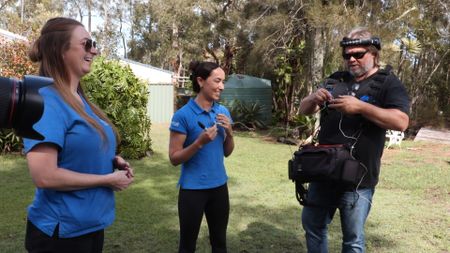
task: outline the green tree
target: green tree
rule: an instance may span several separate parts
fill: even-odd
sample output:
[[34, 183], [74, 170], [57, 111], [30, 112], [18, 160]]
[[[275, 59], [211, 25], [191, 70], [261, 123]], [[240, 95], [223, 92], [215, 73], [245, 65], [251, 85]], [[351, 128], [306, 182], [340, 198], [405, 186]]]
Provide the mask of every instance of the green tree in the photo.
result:
[[32, 40], [42, 27], [43, 25], [49, 18], [62, 15], [64, 6], [62, 1], [46, 0], [29, 0], [25, 1], [21, 1], [7, 2], [10, 3], [2, 12], [0, 18], [0, 22], [6, 30], [22, 35]]
[[[186, 75], [188, 62], [193, 59], [216, 61], [228, 73], [242, 73], [270, 79], [274, 85], [274, 108], [283, 121], [289, 121], [297, 116], [297, 100], [312, 91], [322, 79], [337, 70], [342, 70], [341, 48], [338, 43], [352, 27], [365, 26], [382, 38], [382, 63], [393, 65], [395, 72], [406, 85], [412, 98], [412, 119], [419, 124], [434, 119], [442, 111], [442, 117], [450, 115], [448, 104], [450, 53], [449, 49], [450, 7], [446, 1], [393, 0], [357, 1], [317, 0], [197, 0], [193, 1], [173, 0], [138, 1], [128, 0], [98, 1], [86, 0], [78, 1], [28, 0], [21, 6], [18, 0], [2, 0], [0, 4], [0, 24], [6, 29], [31, 38], [49, 17], [59, 15], [63, 11], [81, 19], [97, 14], [105, 21], [94, 35], [102, 47], [102, 53], [109, 58], [123, 55], [138, 61], [174, 71], [179, 75]], [[296, 97], [285, 105], [280, 94]], [[279, 76], [290, 74], [290, 83], [277, 83], [282, 80], [288, 80]], [[414, 50], [415, 45], [421, 45], [420, 51]], [[123, 48], [124, 54], [117, 52], [118, 48]], [[129, 34], [124, 27], [130, 26]], [[304, 48], [296, 52], [299, 46]]]

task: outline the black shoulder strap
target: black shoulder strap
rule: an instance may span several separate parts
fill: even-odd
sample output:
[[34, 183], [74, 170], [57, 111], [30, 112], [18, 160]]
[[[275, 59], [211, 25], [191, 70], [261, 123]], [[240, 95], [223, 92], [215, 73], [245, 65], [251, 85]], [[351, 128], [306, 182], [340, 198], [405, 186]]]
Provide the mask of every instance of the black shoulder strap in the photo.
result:
[[308, 205], [307, 200], [307, 196], [308, 190], [304, 187], [302, 183], [296, 180], [295, 182], [296, 196], [297, 199], [300, 204], [301, 205], [306, 206]]
[[350, 81], [354, 78], [353, 76], [350, 72], [346, 71], [339, 71], [330, 75], [327, 79], [332, 79], [336, 80], [340, 82], [346, 82]]
[[353, 81], [353, 76], [347, 71], [337, 71], [339, 72], [335, 72], [326, 78], [319, 86], [319, 88], [324, 88], [331, 92], [331, 90], [333, 90], [336, 84], [343, 83], [350, 83], [352, 79]]
[[369, 96], [373, 97], [376, 104], [381, 104], [384, 99], [385, 94], [388, 86], [387, 80], [388, 76], [392, 74], [391, 69], [392, 71], [392, 67], [388, 64], [385, 69], [382, 69], [377, 72], [372, 79], [373, 80], [369, 85], [370, 87]]
[[333, 207], [338, 208], [338, 205], [320, 205], [318, 204], [307, 200], [308, 189], [306, 188], [305, 188], [304, 184], [297, 180], [295, 181], [296, 197], [300, 205], [312, 207], [316, 207], [327, 208]]

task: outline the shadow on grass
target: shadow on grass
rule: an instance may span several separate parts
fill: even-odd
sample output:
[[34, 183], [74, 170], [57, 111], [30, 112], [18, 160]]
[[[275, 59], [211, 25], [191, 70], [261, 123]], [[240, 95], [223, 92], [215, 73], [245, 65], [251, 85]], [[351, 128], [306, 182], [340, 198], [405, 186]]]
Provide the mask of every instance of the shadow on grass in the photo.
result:
[[[178, 225], [177, 202], [178, 190], [176, 186], [179, 175], [179, 167], [173, 167], [169, 162], [166, 153], [156, 152], [153, 157], [131, 162], [136, 174], [134, 184], [128, 189], [116, 194], [117, 210], [115, 223], [110, 227], [106, 229], [104, 252], [112, 253], [127, 252], [152, 252], [165, 253], [176, 252], [178, 247]], [[230, 219], [228, 229], [228, 240], [229, 252], [235, 253], [275, 253], [306, 252], [306, 246], [304, 241], [300, 218], [301, 208], [295, 201], [282, 206], [273, 206], [272, 200], [279, 197], [275, 193], [284, 187], [272, 189], [267, 193], [267, 184], [262, 182], [256, 186], [257, 192], [247, 193], [239, 190], [246, 182], [244, 178], [230, 177], [229, 185], [230, 189], [231, 207]], [[23, 242], [26, 220], [26, 207], [31, 203], [34, 192], [34, 188], [27, 170], [25, 159], [19, 156], [1, 156], [0, 174], [0, 199], [2, 216], [0, 216], [0, 252], [23, 252]], [[380, 224], [372, 223], [370, 216], [366, 225], [367, 251], [387, 252], [398, 245], [389, 234], [380, 234], [373, 230]], [[340, 252], [341, 236], [339, 218], [337, 214], [329, 228], [329, 246], [330, 252]], [[209, 241], [204, 225], [198, 241], [198, 253], [210, 252]], [[286, 184], [291, 190], [294, 186], [287, 180]], [[285, 199], [295, 198], [293, 194], [288, 196], [284, 195]]]
[[291, 252], [306, 252], [306, 247], [299, 241], [299, 235], [279, 228], [271, 224], [265, 223], [261, 221], [256, 221], [248, 224], [246, 229], [238, 234], [236, 237], [231, 237], [230, 240], [238, 245], [238, 251], [232, 251], [235, 252], [245, 253], [258, 252], [263, 253], [282, 252], [286, 253]]
[[379, 252], [388, 252], [393, 249], [395, 249], [398, 243], [391, 239], [388, 235], [384, 235], [378, 234], [371, 232], [370, 228], [367, 229], [367, 227], [369, 227], [374, 224], [370, 221], [370, 217], [369, 219], [366, 223], [366, 250], [371, 253], [375, 248]]
[[116, 194], [117, 203], [117, 215], [116, 220], [112, 227], [107, 230], [105, 241], [105, 252], [176, 252], [178, 243], [178, 230], [177, 197], [178, 191], [176, 187], [179, 172], [179, 168], [174, 168], [162, 154], [156, 153], [152, 157], [133, 162], [133, 166], [135, 171], [135, 180], [131, 188]]
[[[176, 186], [179, 174], [179, 168], [174, 168], [169, 162], [165, 154], [155, 153], [154, 157], [133, 162], [136, 174], [133, 186], [126, 190], [117, 194], [117, 217], [114, 225], [106, 230], [105, 247], [105, 252], [176, 252], [178, 247], [178, 225], [177, 202], [178, 190]], [[250, 200], [251, 196], [235, 196], [240, 199], [238, 203], [231, 206], [230, 219], [228, 237], [229, 252], [303, 252], [304, 247], [296, 230], [300, 225], [299, 218], [299, 210], [272, 208], [259, 205], [255, 207], [246, 205], [246, 197]], [[205, 221], [203, 221], [202, 230], [199, 236], [197, 252], [210, 252], [209, 240]], [[254, 220], [249, 222], [243, 220], [245, 228], [241, 229], [237, 228], [241, 217]], [[231, 179], [229, 184], [234, 184]]]

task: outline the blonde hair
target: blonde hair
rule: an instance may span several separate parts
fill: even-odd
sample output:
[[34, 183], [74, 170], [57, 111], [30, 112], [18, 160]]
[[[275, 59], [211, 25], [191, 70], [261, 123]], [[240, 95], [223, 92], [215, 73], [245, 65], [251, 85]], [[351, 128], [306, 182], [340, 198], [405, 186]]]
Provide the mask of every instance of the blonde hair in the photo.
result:
[[[54, 86], [65, 102], [71, 107], [84, 119], [99, 132], [103, 140], [107, 141], [106, 134], [100, 124], [86, 113], [83, 107], [69, 89], [70, 77], [64, 62], [63, 53], [69, 49], [71, 36], [74, 29], [79, 26], [84, 27], [81, 23], [73, 19], [61, 17], [57, 17], [48, 20], [42, 29], [39, 37], [34, 43], [29, 53], [29, 58], [34, 62], [39, 62], [39, 75], [53, 78], [54, 82]], [[116, 128], [106, 116], [102, 110], [88, 100], [79, 84], [78, 92], [82, 98], [86, 101], [96, 115], [101, 119], [109, 124], [113, 129], [116, 140], [119, 142], [120, 138]]]

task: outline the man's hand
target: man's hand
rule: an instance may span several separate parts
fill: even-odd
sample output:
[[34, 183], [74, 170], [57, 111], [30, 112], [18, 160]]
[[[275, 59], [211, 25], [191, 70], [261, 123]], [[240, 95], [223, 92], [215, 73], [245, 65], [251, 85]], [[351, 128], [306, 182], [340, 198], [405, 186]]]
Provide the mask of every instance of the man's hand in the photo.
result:
[[319, 88], [319, 89], [309, 95], [303, 99], [301, 100], [299, 109], [302, 114], [309, 115], [314, 113], [318, 111], [320, 108], [319, 106], [324, 104], [326, 101], [330, 101], [334, 98], [333, 97], [329, 91], [323, 88]]
[[330, 104], [328, 106], [329, 108], [334, 109], [345, 114], [350, 114], [350, 115], [354, 114], [358, 114], [360, 113], [361, 105], [366, 102], [364, 102], [353, 96], [346, 95], [342, 95], [334, 99], [330, 100]]
[[342, 113], [350, 115], [355, 114], [359, 114], [371, 121], [375, 124], [382, 128], [386, 129], [390, 129], [398, 131], [405, 131], [408, 126], [409, 118], [407, 114], [395, 108], [381, 108], [366, 102], [360, 100], [355, 97], [347, 95], [344, 95], [330, 101], [329, 108], [333, 108]]
[[311, 94], [311, 98], [313, 102], [317, 105], [320, 105], [327, 101], [331, 101], [333, 98], [333, 97], [329, 91], [323, 88], [320, 88], [315, 92]]

